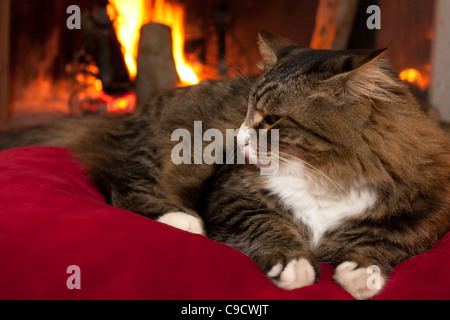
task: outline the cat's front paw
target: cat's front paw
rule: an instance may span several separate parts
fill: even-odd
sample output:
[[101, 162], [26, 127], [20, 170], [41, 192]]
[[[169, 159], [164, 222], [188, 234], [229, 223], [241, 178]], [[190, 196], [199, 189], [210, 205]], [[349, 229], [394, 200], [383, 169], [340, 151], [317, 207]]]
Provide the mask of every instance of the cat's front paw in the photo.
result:
[[[359, 300], [366, 300], [372, 298], [379, 293], [380, 293], [386, 282], [386, 278], [382, 274], [372, 275], [371, 271], [366, 268], [360, 267], [359, 268], [356, 262], [348, 261], [342, 263], [336, 268], [334, 276], [335, 281], [339, 284], [355, 298]], [[373, 282], [371, 277], [379, 277]]]
[[197, 234], [205, 235], [206, 233], [203, 224], [202, 220], [194, 216], [187, 214], [183, 212], [171, 212], [165, 214], [156, 220], [162, 223], [169, 225], [182, 230]]
[[315, 270], [309, 261], [303, 258], [293, 259], [284, 266], [281, 262], [274, 265], [271, 270], [266, 275], [279, 287], [287, 290], [291, 290], [307, 286], [314, 284], [316, 276]]

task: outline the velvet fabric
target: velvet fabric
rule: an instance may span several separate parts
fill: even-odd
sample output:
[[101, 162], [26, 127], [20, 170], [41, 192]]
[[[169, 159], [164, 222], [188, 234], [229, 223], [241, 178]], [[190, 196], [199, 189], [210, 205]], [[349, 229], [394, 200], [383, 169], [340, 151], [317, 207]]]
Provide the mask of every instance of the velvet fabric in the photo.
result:
[[[353, 299], [350, 295], [332, 280], [333, 267], [323, 264], [319, 282], [311, 286], [291, 291], [285, 291], [272, 284], [251, 259], [239, 251], [202, 236], [185, 232], [130, 212], [109, 206], [88, 178], [81, 165], [72, 158], [69, 150], [60, 148], [33, 147], [16, 149], [0, 152], [0, 299], [101, 299], [252, 300]], [[375, 299], [450, 299], [450, 234], [448, 234], [429, 251], [404, 262], [395, 267], [385, 288]], [[70, 266], [77, 266], [80, 272], [73, 272]], [[79, 284], [80, 288], [70, 289], [71, 284]]]

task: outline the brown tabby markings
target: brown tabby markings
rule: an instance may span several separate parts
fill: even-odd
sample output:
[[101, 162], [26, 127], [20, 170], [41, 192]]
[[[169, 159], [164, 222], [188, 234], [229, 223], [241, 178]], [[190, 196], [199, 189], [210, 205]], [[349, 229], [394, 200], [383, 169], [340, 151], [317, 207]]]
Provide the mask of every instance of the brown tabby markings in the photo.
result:
[[295, 174], [307, 176], [311, 182], [310, 189], [321, 187], [330, 193], [317, 198], [316, 207], [336, 197], [346, 201], [346, 194], [354, 192], [355, 182], [361, 181], [376, 193], [376, 202], [358, 214], [344, 218], [338, 224], [328, 228], [316, 245], [312, 246], [315, 225], [305, 224], [303, 217], [312, 216], [320, 212], [299, 212], [287, 204], [289, 189], [299, 185], [286, 186], [285, 190], [275, 190], [248, 167], [220, 172], [225, 176], [217, 178], [214, 195], [210, 197], [203, 214], [208, 235], [242, 250], [258, 262], [262, 269], [277, 282], [280, 277], [290, 277], [292, 281], [287, 287], [307, 285], [307, 281], [299, 281], [300, 270], [283, 272], [291, 262], [306, 257], [318, 273], [318, 260], [338, 266], [335, 279], [356, 298], [367, 299], [377, 294], [380, 290], [368, 290], [366, 283], [368, 276], [365, 269], [372, 265], [380, 266], [385, 282], [393, 266], [430, 248], [449, 228], [450, 208], [450, 146], [445, 134], [420, 112], [416, 101], [388, 65], [381, 51], [369, 52], [335, 52], [305, 49], [263, 32], [260, 39], [261, 52], [265, 56], [266, 70], [250, 94], [248, 114], [244, 124], [255, 127], [260, 126], [260, 115], [265, 115], [264, 126], [280, 130], [280, 168], [299, 166]]
[[[446, 135], [421, 113], [415, 100], [388, 65], [382, 51], [368, 52], [327, 51], [301, 48], [285, 39], [262, 31], [259, 40], [265, 70], [258, 79], [233, 79], [204, 82], [197, 86], [172, 90], [157, 97], [133, 115], [107, 118], [66, 119], [43, 127], [11, 132], [0, 132], [0, 149], [29, 145], [68, 146], [86, 167], [94, 181], [112, 205], [198, 233], [203, 232], [200, 216], [204, 219], [207, 236], [241, 250], [252, 258], [273, 281], [282, 288], [292, 289], [311, 284], [319, 277], [318, 261], [337, 265], [335, 279], [356, 298], [368, 299], [380, 291], [367, 289], [365, 268], [371, 265], [380, 266], [385, 282], [393, 266], [430, 248], [449, 229], [450, 207], [450, 145]], [[279, 151], [280, 173], [273, 179], [281, 179], [281, 186], [274, 188], [269, 177], [261, 177], [258, 167], [250, 165], [213, 166], [209, 165], [175, 165], [170, 161], [171, 150], [177, 143], [169, 140], [174, 129], [186, 128], [192, 132], [194, 121], [202, 121], [204, 130], [215, 128], [222, 131], [239, 128], [245, 118], [244, 125], [254, 129], [280, 129]], [[359, 192], [364, 209], [350, 215], [342, 204]], [[323, 203], [345, 209], [337, 217], [332, 209], [323, 210]], [[314, 210], [300, 210], [304, 200], [310, 201]], [[375, 195], [370, 203], [363, 190]], [[297, 193], [298, 183], [306, 187]], [[337, 220], [327, 225], [328, 217]]]

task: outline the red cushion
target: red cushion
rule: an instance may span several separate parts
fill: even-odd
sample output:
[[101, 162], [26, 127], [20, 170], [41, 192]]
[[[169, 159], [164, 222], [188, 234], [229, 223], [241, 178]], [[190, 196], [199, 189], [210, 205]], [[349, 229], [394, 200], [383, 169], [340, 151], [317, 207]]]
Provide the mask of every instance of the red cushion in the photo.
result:
[[[133, 213], [106, 205], [102, 196], [89, 181], [80, 164], [73, 160], [68, 149], [35, 147], [14, 149], [0, 153], [0, 299], [238, 299], [352, 299], [348, 293], [332, 281], [333, 267], [323, 264], [319, 284], [288, 292], [278, 288], [270, 282], [251, 259], [237, 250], [215, 242], [202, 236], [190, 234], [156, 222]], [[376, 299], [450, 299], [450, 233], [431, 250], [402, 263], [395, 268], [385, 289]], [[66, 282], [71, 275], [66, 269], [72, 265], [79, 266], [81, 289], [68, 289]]]

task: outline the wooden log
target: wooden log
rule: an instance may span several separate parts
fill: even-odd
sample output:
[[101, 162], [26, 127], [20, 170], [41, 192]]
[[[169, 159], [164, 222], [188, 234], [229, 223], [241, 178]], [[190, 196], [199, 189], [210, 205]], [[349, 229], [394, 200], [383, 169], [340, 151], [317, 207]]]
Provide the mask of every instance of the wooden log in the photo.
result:
[[10, 0], [0, 0], [0, 124], [4, 123], [8, 120], [9, 112], [9, 50], [10, 28]]
[[359, 0], [320, 0], [316, 15], [316, 22], [315, 27], [311, 41], [310, 47], [314, 49], [326, 49], [341, 50], [346, 49], [352, 30], [354, 18], [358, 7]]
[[179, 79], [174, 60], [172, 49], [172, 37], [170, 27], [157, 23], [151, 23], [144, 25], [141, 29], [138, 53], [137, 66], [136, 89], [137, 103], [138, 107], [146, 103], [154, 95], [162, 91], [175, 86], [179, 81]]

